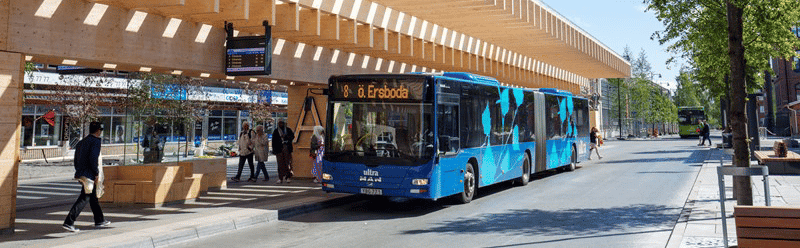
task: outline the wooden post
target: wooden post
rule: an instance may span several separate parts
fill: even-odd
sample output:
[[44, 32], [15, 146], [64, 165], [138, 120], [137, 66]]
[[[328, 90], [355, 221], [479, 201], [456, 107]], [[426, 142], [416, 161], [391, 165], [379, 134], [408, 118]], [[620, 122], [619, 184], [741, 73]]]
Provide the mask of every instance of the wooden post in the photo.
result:
[[23, 101], [23, 94], [22, 94], [24, 70], [24, 58], [23, 54], [16, 53], [0, 52], [0, 234], [8, 234], [13, 233], [14, 225], [16, 214], [16, 194], [18, 181], [19, 151], [20, 141], [21, 113]]

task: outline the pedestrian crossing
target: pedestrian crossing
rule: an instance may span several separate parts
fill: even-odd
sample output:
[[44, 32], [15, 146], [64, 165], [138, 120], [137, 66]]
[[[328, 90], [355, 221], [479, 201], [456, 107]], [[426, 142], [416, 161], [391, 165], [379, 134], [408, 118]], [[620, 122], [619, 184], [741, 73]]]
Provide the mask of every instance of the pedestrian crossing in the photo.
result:
[[[259, 199], [279, 197], [287, 195], [302, 194], [319, 189], [318, 185], [305, 181], [294, 181], [290, 184], [277, 184], [277, 164], [272, 156], [270, 161], [265, 164], [271, 180], [265, 182], [263, 172], [255, 183], [246, 181], [252, 176], [247, 163], [243, 167], [240, 183], [229, 180], [238, 173], [238, 158], [229, 159], [227, 169], [228, 187], [219, 191], [202, 193], [195, 201], [186, 203], [189, 207], [193, 205], [202, 206], [219, 206], [248, 201], [254, 201]], [[17, 192], [17, 211], [21, 211], [72, 204], [81, 192], [80, 184], [71, 179], [55, 179], [51, 181], [23, 182], [18, 185]], [[254, 172], [258, 164], [254, 163]]]

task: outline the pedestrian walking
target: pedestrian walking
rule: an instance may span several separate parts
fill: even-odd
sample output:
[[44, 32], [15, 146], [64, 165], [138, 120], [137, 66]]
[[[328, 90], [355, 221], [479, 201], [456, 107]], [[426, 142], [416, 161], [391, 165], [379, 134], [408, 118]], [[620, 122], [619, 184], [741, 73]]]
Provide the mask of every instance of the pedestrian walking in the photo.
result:
[[254, 142], [251, 140], [254, 138], [255, 132], [249, 128], [249, 123], [245, 121], [242, 124], [242, 130], [240, 133], [237, 141], [239, 158], [238, 171], [235, 177], [230, 179], [235, 182], [239, 182], [241, 176], [245, 161], [247, 161], [249, 165], [250, 171], [250, 178], [247, 180], [250, 182], [255, 182], [256, 180], [254, 176], [254, 165], [253, 161], [254, 151]]
[[81, 192], [78, 198], [71, 208], [62, 226], [65, 229], [72, 232], [77, 232], [81, 230], [74, 227], [74, 223], [88, 202], [93, 213], [95, 227], [101, 227], [108, 226], [111, 222], [105, 219], [99, 203], [98, 198], [102, 196], [102, 174], [100, 157], [103, 128], [100, 122], [91, 122], [89, 126], [90, 134], [79, 142], [75, 148], [74, 162], [75, 171], [74, 178], [80, 182], [81, 186]]
[[279, 178], [276, 183], [281, 183], [283, 182], [290, 183], [293, 172], [292, 171], [292, 152], [293, 150], [292, 143], [294, 139], [294, 134], [290, 128], [286, 127], [286, 123], [283, 121], [279, 121], [277, 127], [273, 133], [272, 138], [272, 144], [273, 154], [276, 155], [278, 167], [278, 174]]
[[315, 126], [313, 135], [310, 142], [310, 156], [313, 160], [312, 174], [316, 177], [313, 180], [314, 183], [320, 183], [322, 178], [321, 176], [322, 172], [322, 160], [324, 152], [324, 128], [321, 126]]
[[701, 120], [701, 126], [702, 124], [701, 131], [702, 139], [700, 144], [697, 145], [700, 146], [705, 145], [705, 141], [708, 140], [709, 146], [713, 145], [710, 139], [710, 128], [706, 120]]
[[255, 159], [257, 162], [257, 166], [254, 178], [257, 179], [262, 170], [265, 176], [264, 182], [269, 181], [269, 175], [266, 169], [265, 163], [268, 161], [269, 151], [269, 141], [267, 136], [264, 131], [264, 126], [259, 125], [255, 127], [255, 135], [253, 139], [255, 146]]
[[594, 150], [597, 155], [598, 159], [602, 159], [602, 156], [600, 156], [598, 146], [598, 130], [595, 126], [591, 128], [590, 137], [590, 147], [589, 156], [588, 160], [591, 160], [591, 151]]

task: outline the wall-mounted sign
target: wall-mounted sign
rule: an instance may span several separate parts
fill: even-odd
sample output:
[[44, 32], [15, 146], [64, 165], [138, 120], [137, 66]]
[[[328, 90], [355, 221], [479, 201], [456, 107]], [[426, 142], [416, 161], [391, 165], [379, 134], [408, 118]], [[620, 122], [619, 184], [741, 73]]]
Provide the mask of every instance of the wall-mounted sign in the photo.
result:
[[227, 39], [226, 68], [226, 75], [232, 76], [255, 75], [271, 75], [271, 38], [268, 36], [251, 36], [249, 37], [232, 37]]

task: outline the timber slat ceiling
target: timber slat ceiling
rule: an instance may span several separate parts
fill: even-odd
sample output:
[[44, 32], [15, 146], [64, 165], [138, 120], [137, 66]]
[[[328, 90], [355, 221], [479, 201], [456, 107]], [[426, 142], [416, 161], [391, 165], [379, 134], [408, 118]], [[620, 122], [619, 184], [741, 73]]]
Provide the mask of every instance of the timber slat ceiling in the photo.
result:
[[557, 84], [546, 84], [575, 92], [587, 87], [590, 78], [606, 78], [629, 77], [631, 66], [612, 51], [544, 5], [535, 0], [373, 0], [253, 0], [87, 0], [96, 3], [154, 14], [222, 29], [225, 22], [233, 22], [238, 36], [263, 34], [262, 21], [267, 20], [272, 26], [273, 38], [314, 46], [324, 47], [345, 53], [358, 54], [441, 71], [464, 71], [495, 77], [506, 83], [529, 87], [542, 87], [541, 81], [553, 81]]

